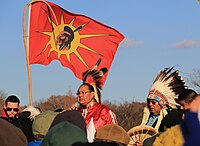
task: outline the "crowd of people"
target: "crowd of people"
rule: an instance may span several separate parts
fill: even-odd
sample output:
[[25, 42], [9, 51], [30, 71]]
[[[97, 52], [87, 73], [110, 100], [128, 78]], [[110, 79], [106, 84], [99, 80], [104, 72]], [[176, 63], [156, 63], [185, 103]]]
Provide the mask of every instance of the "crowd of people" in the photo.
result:
[[14, 95], [10, 95], [5, 99], [5, 103], [1, 113], [0, 122], [0, 145], [5, 146], [71, 146], [88, 145], [129, 146], [135, 145], [136, 146], [166, 146], [170, 145], [175, 146], [194, 146], [200, 144], [200, 126], [199, 122], [200, 114], [200, 95], [193, 90], [186, 88], [185, 84], [176, 71], [172, 73], [169, 72], [173, 69], [168, 68], [161, 72], [155, 79], [147, 97], [147, 103], [144, 111], [143, 118], [139, 127], [148, 126], [155, 130], [149, 138], [141, 138], [140, 134], [149, 131], [141, 130], [137, 125], [137, 130], [133, 128], [127, 131], [118, 124], [116, 114], [108, 107], [97, 101], [95, 97], [95, 86], [85, 82], [78, 87], [77, 94], [77, 104], [72, 106], [71, 110], [64, 110], [60, 109], [53, 111], [41, 111], [39, 107], [30, 106], [20, 111], [20, 99]]
[[78, 89], [77, 93], [79, 106], [75, 107], [72, 107], [72, 110], [64, 110], [46, 111], [42, 112], [38, 107], [29, 106], [22, 111], [20, 111], [20, 101], [18, 97], [14, 95], [11, 95], [6, 98], [4, 107], [2, 110], [0, 121], [0, 125], [5, 127], [1, 129], [0, 142], [2, 146], [44, 146], [51, 146], [90, 145], [128, 145], [130, 138], [126, 131], [122, 127], [118, 125], [115, 114], [106, 106], [102, 104], [96, 102], [94, 98], [94, 90], [93, 86], [87, 83], [83, 83]]

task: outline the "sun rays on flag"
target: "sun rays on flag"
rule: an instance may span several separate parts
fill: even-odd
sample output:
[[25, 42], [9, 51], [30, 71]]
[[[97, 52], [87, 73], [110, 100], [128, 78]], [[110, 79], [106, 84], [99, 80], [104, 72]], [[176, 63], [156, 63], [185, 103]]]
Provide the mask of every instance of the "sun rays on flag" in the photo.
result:
[[74, 27], [74, 23], [76, 19], [76, 17], [73, 18], [69, 24], [67, 24], [64, 22], [64, 18], [62, 14], [61, 16], [61, 20], [59, 25], [56, 25], [48, 16], [48, 19], [52, 27], [52, 31], [50, 32], [39, 32], [41, 33], [49, 36], [49, 40], [46, 45], [42, 52], [39, 55], [46, 51], [49, 45], [50, 45], [50, 48], [48, 54], [48, 58], [52, 52], [57, 52], [57, 57], [59, 58], [62, 56], [60, 55], [65, 55], [69, 62], [71, 62], [71, 57], [69, 56], [73, 53], [77, 56], [80, 61], [88, 68], [88, 66], [81, 54], [78, 50], [78, 48], [84, 49], [95, 54], [102, 55], [86, 45], [82, 43], [81, 44], [81, 39], [85, 39], [93, 37], [107, 36], [110, 34], [81, 34], [80, 35], [79, 30], [84, 29], [84, 28], [89, 22], [84, 23], [78, 26], [79, 27]]

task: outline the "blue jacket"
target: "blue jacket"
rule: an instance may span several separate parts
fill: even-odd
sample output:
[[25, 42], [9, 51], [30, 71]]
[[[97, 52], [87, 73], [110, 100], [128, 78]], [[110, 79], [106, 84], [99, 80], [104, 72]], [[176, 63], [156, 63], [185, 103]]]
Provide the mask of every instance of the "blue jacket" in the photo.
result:
[[28, 146], [40, 146], [42, 142], [42, 140], [38, 140], [36, 141], [32, 141], [28, 143]]
[[185, 141], [185, 142], [184, 146], [193, 146], [200, 145], [200, 124], [199, 122], [197, 113], [192, 112], [188, 111], [185, 115], [185, 118], [181, 126]]

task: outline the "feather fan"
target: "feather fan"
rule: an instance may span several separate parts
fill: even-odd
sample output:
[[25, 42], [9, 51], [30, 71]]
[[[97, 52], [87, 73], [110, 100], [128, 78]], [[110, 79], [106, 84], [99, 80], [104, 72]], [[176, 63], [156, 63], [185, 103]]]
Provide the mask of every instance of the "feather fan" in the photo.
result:
[[130, 137], [130, 141], [128, 146], [135, 146], [138, 141], [142, 142], [143, 143], [145, 139], [149, 138], [156, 134], [157, 134], [156, 128], [155, 130], [154, 128], [150, 126], [145, 125], [143, 126], [137, 126], [130, 129], [127, 133], [128, 133]]

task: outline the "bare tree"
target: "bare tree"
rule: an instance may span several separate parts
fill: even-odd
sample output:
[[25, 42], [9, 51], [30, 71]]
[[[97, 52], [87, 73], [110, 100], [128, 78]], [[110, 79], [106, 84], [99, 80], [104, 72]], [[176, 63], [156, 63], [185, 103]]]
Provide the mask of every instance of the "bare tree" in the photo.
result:
[[188, 84], [196, 91], [199, 93], [200, 93], [200, 69], [193, 69], [192, 73], [191, 73], [187, 79]]
[[6, 93], [1, 90], [0, 91], [0, 109], [2, 109], [4, 104], [4, 101], [7, 95]]
[[122, 103], [118, 104], [114, 104], [108, 101], [104, 101], [103, 104], [109, 107], [116, 115], [117, 120], [119, 125], [123, 127], [126, 130], [128, 130], [132, 128], [133, 127], [137, 126], [141, 123], [143, 114], [143, 110], [146, 104], [147, 103], [133, 102], [128, 102], [126, 101]]
[[57, 109], [63, 109], [65, 110], [70, 108], [72, 104], [74, 104], [76, 100], [74, 96], [70, 95], [71, 96], [67, 95], [56, 95], [58, 96], [52, 95], [51, 97], [44, 101], [45, 100], [40, 100], [40, 101], [33, 104], [38, 107], [43, 111], [50, 110], [52, 110], [53, 111]]

